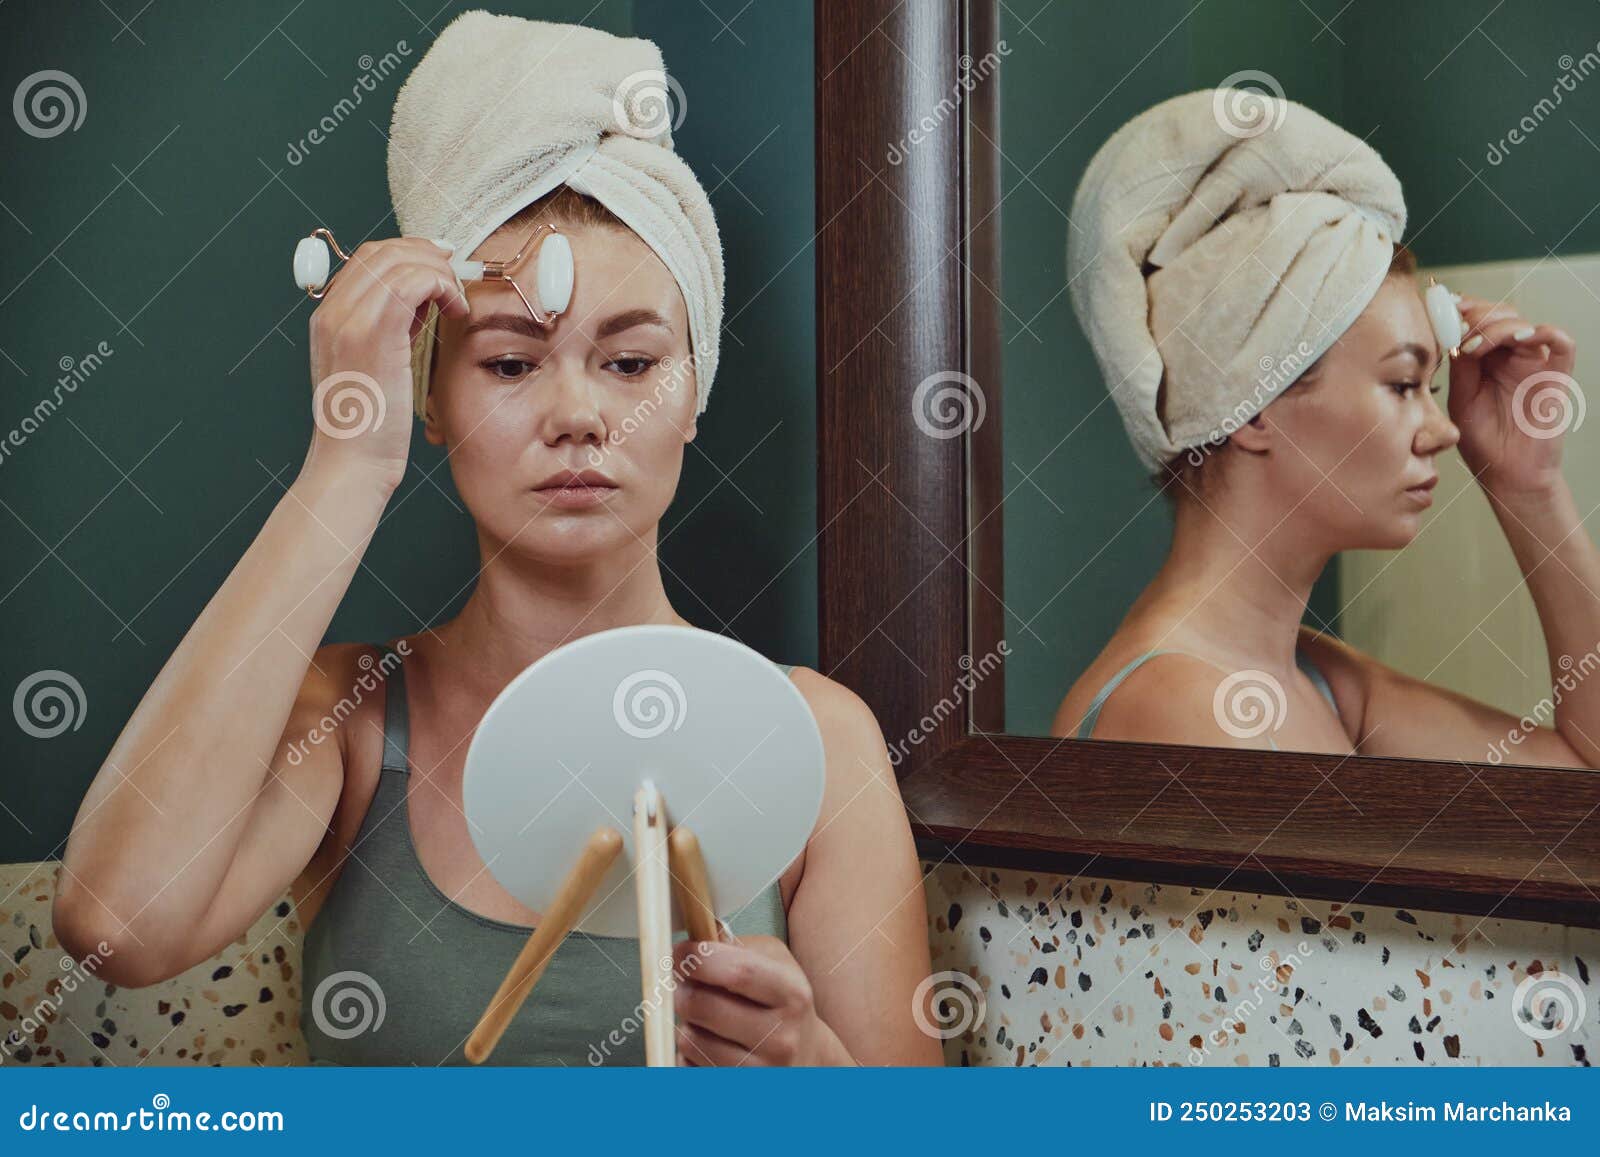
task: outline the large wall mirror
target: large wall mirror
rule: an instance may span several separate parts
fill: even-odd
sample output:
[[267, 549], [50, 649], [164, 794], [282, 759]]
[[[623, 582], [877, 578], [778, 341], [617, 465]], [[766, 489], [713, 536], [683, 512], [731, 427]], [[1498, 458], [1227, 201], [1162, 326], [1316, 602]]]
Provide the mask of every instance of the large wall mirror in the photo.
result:
[[[1600, 10], [1579, 0], [1544, 5], [1536, 22], [1486, 4], [1162, 2], [1132, 6], [951, 0], [931, 5], [819, 5], [818, 122], [848, 145], [818, 167], [819, 276], [836, 289], [819, 304], [823, 664], [871, 699], [886, 729], [915, 826], [930, 855], [1174, 880], [1600, 924], [1600, 777], [1583, 682], [1600, 669], [1600, 593], [1588, 543], [1600, 529], [1600, 426], [1587, 419], [1583, 384], [1600, 380]], [[1298, 366], [1282, 358], [1214, 365], [1222, 389], [1252, 387], [1268, 401], [1168, 468], [1137, 452], [1073, 298], [1097, 286], [1094, 260], [1069, 263], [1069, 237], [1084, 246], [1098, 227], [1072, 200], [1092, 157], [1122, 124], [1167, 99], [1224, 85], [1241, 94], [1214, 107], [1228, 136], [1248, 142], [1285, 97], [1391, 169], [1404, 193], [1407, 250], [1332, 344]], [[1452, 400], [1452, 369], [1423, 301], [1429, 278], [1445, 285], [1506, 355], [1471, 355], [1478, 408]], [[1152, 144], [1126, 196], [1183, 207], [1207, 175], [1203, 162], [1168, 169]], [[1272, 277], [1279, 298], [1320, 254], [1312, 237]], [[1162, 422], [1186, 380], [1167, 370], [1156, 405]], [[1575, 339], [1575, 352], [1549, 342], [1511, 335], [1550, 326]], [[1496, 388], [1516, 401], [1489, 409]]]
[[[1068, 293], [1065, 246], [1073, 233], [1087, 246], [1093, 224], [1072, 219], [1072, 197], [1093, 154], [1121, 124], [1170, 96], [1227, 83], [1240, 94], [1211, 111], [1244, 142], [1273, 131], [1271, 108], [1253, 94], [1280, 95], [1307, 105], [1375, 149], [1401, 180], [1409, 219], [1403, 236], [1421, 268], [1416, 274], [1559, 327], [1578, 338], [1573, 390], [1537, 381], [1518, 403], [1533, 445], [1561, 442], [1561, 466], [1580, 518], [1600, 508], [1600, 424], [1585, 421], [1582, 384], [1599, 378], [1600, 280], [1600, 86], [1585, 87], [1586, 73], [1600, 69], [1600, 15], [1591, 4], [1552, 3], [1533, 22], [1460, 4], [1204, 5], [1176, 1], [1128, 8], [1056, 3], [1030, 15], [999, 5], [995, 56], [1000, 111], [993, 145], [1000, 154], [1000, 351], [1005, 406], [1001, 439], [978, 450], [997, 457], [1004, 504], [1005, 732], [1205, 741], [1489, 761], [1541, 762], [1520, 721], [1549, 729], [1555, 689], [1544, 627], [1515, 555], [1462, 446], [1450, 446], [1450, 370], [1383, 360], [1374, 343], [1429, 334], [1420, 304], [1351, 333], [1328, 358], [1332, 372], [1279, 407], [1317, 413], [1306, 438], [1288, 417], [1290, 470], [1215, 483], [1192, 470], [1160, 491], [1136, 457]], [[1492, 717], [1425, 708], [1408, 717], [1346, 722], [1354, 737], [1305, 720], [1287, 670], [1271, 670], [1287, 616], [1406, 677], [1506, 713], [1473, 743], [1463, 731]], [[1192, 726], [1162, 718], [1149, 687], [1233, 679], [1215, 719]], [[1125, 696], [1108, 695], [1097, 730], [1090, 707], [1120, 670], [1152, 648], [1167, 652]], [[1574, 685], [1600, 666], [1594, 641], [1557, 661]], [[1304, 664], [1362, 671], [1342, 647], [1301, 647]], [[1266, 357], [1247, 387], [1267, 389], [1296, 369]], [[1438, 386], [1436, 430], [1427, 428], [1426, 405], [1398, 391]], [[1193, 177], [1177, 171], [1162, 181], [1182, 197]], [[1398, 397], [1371, 407], [1361, 393], [1388, 389]], [[1591, 516], [1574, 538], [1600, 528]]]

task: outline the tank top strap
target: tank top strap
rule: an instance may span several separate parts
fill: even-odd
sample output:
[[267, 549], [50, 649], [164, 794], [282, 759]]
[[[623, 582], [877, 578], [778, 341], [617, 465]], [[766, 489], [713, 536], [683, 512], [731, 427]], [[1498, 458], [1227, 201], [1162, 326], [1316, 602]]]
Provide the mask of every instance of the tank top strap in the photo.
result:
[[1181, 654], [1188, 653], [1179, 650], [1158, 648], [1147, 651], [1133, 659], [1117, 672], [1098, 692], [1081, 719], [1076, 731], [1076, 738], [1083, 739], [1091, 738], [1101, 710], [1109, 697], [1122, 682], [1140, 666], [1153, 657], [1163, 654]]
[[408, 705], [402, 655], [386, 644], [379, 644], [383, 654], [379, 668], [385, 672], [386, 693], [382, 770], [395, 772], [403, 776], [408, 774], [409, 726]]
[[1338, 714], [1338, 706], [1330, 685], [1321, 670], [1311, 658], [1304, 652], [1303, 648], [1297, 647], [1295, 654], [1296, 664], [1333, 708], [1336, 715]]
[[[1131, 673], [1148, 660], [1160, 654], [1188, 654], [1189, 652], [1173, 649], [1153, 649], [1136, 657], [1115, 674], [1098, 692], [1079, 723], [1075, 737], [1082, 739], [1090, 738], [1100, 712], [1109, 696]], [[1338, 714], [1338, 706], [1330, 686], [1320, 669], [1301, 648], [1296, 647], [1295, 662]], [[1275, 741], [1269, 734], [1268, 740], [1271, 750], [1279, 750]]]

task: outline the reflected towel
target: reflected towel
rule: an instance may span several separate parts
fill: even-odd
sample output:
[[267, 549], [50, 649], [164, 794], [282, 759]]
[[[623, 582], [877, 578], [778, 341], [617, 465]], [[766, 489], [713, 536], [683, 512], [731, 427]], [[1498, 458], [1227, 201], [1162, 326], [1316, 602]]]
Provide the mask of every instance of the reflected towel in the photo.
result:
[[1405, 225], [1406, 211], [1399, 180], [1369, 145], [1299, 103], [1250, 90], [1216, 89], [1186, 94], [1156, 105], [1121, 127], [1092, 159], [1075, 195], [1067, 257], [1072, 300], [1140, 459], [1153, 472], [1184, 450], [1224, 438], [1261, 410], [1350, 326], [1380, 288]]

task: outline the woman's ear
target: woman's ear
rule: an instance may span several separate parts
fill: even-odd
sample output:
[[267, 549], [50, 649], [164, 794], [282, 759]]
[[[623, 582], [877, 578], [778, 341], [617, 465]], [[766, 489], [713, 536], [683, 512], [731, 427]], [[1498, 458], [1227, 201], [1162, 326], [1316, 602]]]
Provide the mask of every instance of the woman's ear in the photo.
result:
[[446, 443], [441, 429], [435, 418], [435, 392], [430, 388], [424, 400], [424, 411], [423, 418], [425, 439], [429, 444], [443, 447]]
[[432, 387], [437, 378], [437, 368], [440, 340], [436, 333], [430, 356], [428, 383], [429, 387], [425, 396], [423, 418], [425, 439], [430, 445], [441, 446], [445, 445], [445, 440], [435, 418], [435, 392]]
[[1257, 413], [1233, 432], [1229, 439], [1230, 444], [1240, 450], [1248, 453], [1263, 454], [1273, 449], [1281, 433], [1262, 413]]

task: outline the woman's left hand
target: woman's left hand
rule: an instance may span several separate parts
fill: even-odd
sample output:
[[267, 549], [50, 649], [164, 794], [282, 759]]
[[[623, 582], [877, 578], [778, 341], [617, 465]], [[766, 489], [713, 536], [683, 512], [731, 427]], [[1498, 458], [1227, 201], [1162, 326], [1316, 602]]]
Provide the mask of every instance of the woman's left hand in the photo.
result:
[[1461, 433], [1459, 448], [1466, 463], [1490, 494], [1503, 499], [1542, 493], [1559, 484], [1563, 436], [1582, 403], [1571, 375], [1575, 360], [1575, 342], [1563, 329], [1527, 322], [1511, 306], [1464, 295], [1459, 304], [1469, 330], [1450, 368], [1449, 415]]
[[836, 1034], [820, 1019], [813, 1002], [812, 985], [784, 942], [769, 936], [749, 936], [733, 942], [704, 943], [686, 939], [674, 945], [674, 958], [679, 981], [675, 994], [679, 1064], [693, 1066], [734, 1066], [743, 1065], [822, 1066], [854, 1063]]

